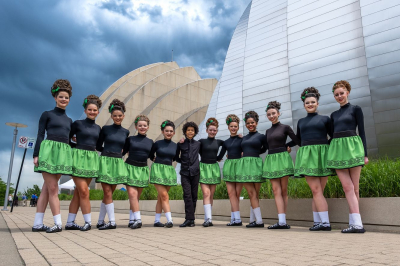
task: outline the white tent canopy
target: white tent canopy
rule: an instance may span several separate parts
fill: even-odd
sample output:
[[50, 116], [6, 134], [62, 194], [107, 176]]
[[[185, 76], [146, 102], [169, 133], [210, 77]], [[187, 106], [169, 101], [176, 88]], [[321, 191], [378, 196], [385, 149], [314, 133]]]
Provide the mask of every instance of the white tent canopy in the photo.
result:
[[73, 180], [73, 179], [70, 180], [64, 183], [59, 185], [59, 193], [61, 190], [62, 189], [74, 190], [75, 188], [75, 184]]

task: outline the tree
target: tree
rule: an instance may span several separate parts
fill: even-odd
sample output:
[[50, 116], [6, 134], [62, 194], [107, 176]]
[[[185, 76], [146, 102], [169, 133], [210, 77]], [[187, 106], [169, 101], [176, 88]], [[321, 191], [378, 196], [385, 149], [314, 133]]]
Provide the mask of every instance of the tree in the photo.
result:
[[[0, 176], [0, 199], [4, 199], [3, 198], [5, 195], [6, 191], [7, 183], [4, 182], [1, 178]], [[9, 194], [13, 194], [14, 192], [14, 188], [11, 186], [14, 184], [10, 183]], [[8, 195], [7, 196], [8, 198]]]
[[38, 185], [34, 184], [36, 185], [33, 185], [33, 188], [28, 188], [27, 186], [27, 188], [24, 192], [23, 194], [25, 194], [29, 200], [31, 197], [31, 195], [35, 194], [39, 197], [41, 193], [41, 190]]

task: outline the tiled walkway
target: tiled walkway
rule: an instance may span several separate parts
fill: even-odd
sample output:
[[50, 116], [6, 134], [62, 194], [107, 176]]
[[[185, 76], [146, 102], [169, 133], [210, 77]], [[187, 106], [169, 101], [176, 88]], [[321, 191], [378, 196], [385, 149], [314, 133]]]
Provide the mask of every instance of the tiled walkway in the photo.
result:
[[[193, 228], [178, 228], [183, 219], [179, 218], [174, 219], [175, 226], [169, 229], [165, 228], [154, 228], [152, 225], [154, 217], [143, 216], [144, 227], [134, 230], [127, 228], [128, 214], [116, 214], [116, 220], [119, 227], [115, 230], [101, 231], [95, 229], [87, 232], [73, 231], [64, 231], [56, 234], [36, 233], [31, 232], [35, 209], [19, 207], [14, 209], [14, 213], [2, 212], [14, 239], [20, 254], [27, 265], [96, 265], [253, 265], [400, 265], [400, 235], [396, 234], [367, 232], [366, 234], [346, 235], [339, 231], [325, 232], [309, 232], [307, 228], [296, 227], [289, 230], [272, 231], [265, 228], [251, 229], [226, 227], [224, 222], [214, 222], [214, 227], [202, 228], [198, 219], [198, 225]], [[48, 226], [53, 223], [50, 210], [47, 211], [45, 222]], [[67, 217], [67, 211], [61, 211], [64, 224]], [[78, 224], [83, 224], [82, 216], [79, 212], [77, 220]], [[97, 220], [98, 213], [92, 213], [93, 225]]]

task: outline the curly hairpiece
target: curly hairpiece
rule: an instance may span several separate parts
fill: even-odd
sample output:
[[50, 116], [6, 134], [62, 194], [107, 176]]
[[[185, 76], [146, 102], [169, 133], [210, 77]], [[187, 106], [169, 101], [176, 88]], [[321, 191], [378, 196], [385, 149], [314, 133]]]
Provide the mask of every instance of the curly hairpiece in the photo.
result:
[[240, 121], [239, 117], [235, 116], [237, 115], [231, 114], [227, 116], [226, 121], [226, 123], [229, 127], [230, 123], [235, 122], [239, 124], [240, 122]]
[[207, 128], [212, 125], [213, 126], [217, 127], [217, 128], [219, 127], [219, 123], [217, 119], [213, 117], [209, 118], [208, 118], [206, 122], [206, 126]]
[[164, 127], [171, 126], [175, 131], [175, 125], [172, 121], [168, 120], [165, 120], [161, 125], [161, 130], [163, 130], [166, 128]]
[[143, 121], [147, 123], [147, 125], [150, 125], [150, 121], [148, 117], [144, 115], [140, 114], [141, 115], [136, 116], [134, 123], [137, 126], [139, 122], [139, 121]]
[[268, 103], [266, 110], [266, 112], [270, 109], [276, 109], [279, 113], [280, 107], [281, 109], [281, 104], [278, 102], [276, 101], [272, 101]]
[[303, 102], [304, 102], [306, 98], [311, 97], [315, 97], [319, 102], [320, 95], [319, 91], [315, 88], [313, 87], [309, 87], [305, 89], [304, 90], [301, 95], [301, 98]]
[[259, 120], [259, 115], [254, 111], [250, 111], [245, 114], [245, 118], [243, 119], [246, 123], [249, 118], [250, 118], [254, 119], [258, 124]]
[[100, 109], [102, 105], [102, 102], [98, 96], [94, 95], [90, 95], [86, 97], [83, 102], [82, 106], [86, 109], [89, 104], [93, 104], [97, 106], [97, 108], [99, 108]]
[[110, 113], [111, 113], [116, 110], [121, 111], [123, 113], [127, 112], [126, 111], [126, 108], [124, 103], [118, 99], [114, 99], [110, 104], [109, 109], [108, 109]]
[[332, 93], [334, 93], [335, 90], [339, 88], [345, 88], [349, 93], [351, 90], [351, 86], [349, 82], [345, 80], [339, 80], [341, 81], [337, 81], [334, 85], [332, 89]]
[[72, 94], [72, 87], [69, 81], [65, 79], [57, 79], [53, 84], [51, 88], [51, 93], [53, 97], [56, 97], [59, 93], [59, 92], [63, 91], [68, 93], [71, 98]]

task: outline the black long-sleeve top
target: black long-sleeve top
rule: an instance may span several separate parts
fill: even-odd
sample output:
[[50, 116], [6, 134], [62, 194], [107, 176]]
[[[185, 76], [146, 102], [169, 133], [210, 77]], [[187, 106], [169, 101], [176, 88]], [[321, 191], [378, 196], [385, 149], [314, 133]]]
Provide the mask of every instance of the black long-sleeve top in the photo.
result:
[[146, 135], [139, 134], [135, 136], [131, 136], [126, 139], [125, 144], [123, 150], [123, 155], [127, 154], [125, 153], [129, 153], [127, 160], [131, 160], [136, 162], [147, 163], [147, 158], [148, 160], [153, 144], [154, 144], [153, 140], [150, 139], [146, 137]]
[[242, 157], [242, 148], [241, 146], [242, 142], [242, 138], [241, 138], [238, 136], [230, 136], [230, 138], [224, 141], [222, 148], [218, 156], [218, 161], [222, 159], [226, 152], [227, 150], [228, 154], [228, 159], [238, 159]]
[[183, 143], [177, 143], [176, 161], [181, 163], [181, 167], [180, 172], [181, 175], [190, 176], [194, 176], [200, 174], [199, 161], [199, 154], [201, 143], [193, 139], [187, 139], [187, 137]]
[[174, 142], [170, 140], [163, 139], [158, 141], [153, 144], [150, 154], [149, 158], [153, 161], [155, 157], [155, 164], [156, 163], [167, 165], [172, 165], [172, 161], [176, 161], [175, 155], [176, 157], [177, 144]]
[[358, 127], [358, 132], [363, 144], [364, 148], [365, 156], [367, 156], [367, 145], [364, 126], [364, 118], [363, 113], [361, 107], [348, 103], [345, 105], [341, 106], [339, 110], [335, 111], [331, 114], [331, 119], [333, 126], [333, 133], [336, 133], [346, 131], [355, 131]]
[[223, 141], [213, 138], [208, 137], [207, 139], [201, 139], [198, 141], [202, 144], [200, 148], [199, 153], [201, 157], [201, 161], [202, 163], [213, 164], [217, 162], [219, 157], [218, 152], [219, 148], [223, 145]]
[[288, 136], [298, 145], [300, 145], [300, 142], [290, 126], [282, 124], [279, 122], [275, 124], [273, 124], [267, 131], [266, 129], [265, 137], [266, 135], [268, 153], [271, 154], [286, 151], [287, 149], [286, 141]]
[[37, 138], [36, 145], [34, 150], [33, 157], [38, 157], [40, 150], [40, 146], [44, 138], [46, 130], [47, 132], [47, 139], [54, 140], [65, 143], [69, 144], [69, 135], [71, 130], [72, 122], [71, 118], [66, 115], [65, 110], [57, 107], [52, 110], [43, 112], [40, 118], [39, 122]]
[[[297, 132], [296, 136], [301, 143], [301, 146], [316, 144], [328, 144], [327, 136], [329, 135], [332, 139], [332, 130], [331, 119], [327, 116], [323, 116], [316, 113], [308, 113], [306, 117], [302, 118], [298, 121], [297, 128]], [[292, 147], [296, 145], [296, 144], [293, 140], [286, 145]]]
[[[103, 126], [96, 146], [96, 150], [102, 152], [102, 156], [122, 158], [123, 149], [126, 139], [129, 135], [129, 130], [126, 129], [119, 125], [114, 124], [112, 125]], [[104, 147], [102, 146], [104, 142]]]
[[71, 146], [78, 148], [76, 149], [81, 149], [94, 151], [96, 149], [96, 145], [100, 135], [101, 127], [95, 123], [92, 119], [87, 118], [83, 120], [76, 120], [72, 125], [69, 138], [71, 139], [76, 134], [76, 145], [71, 143]]
[[259, 155], [265, 153], [268, 147], [267, 142], [267, 141], [264, 135], [259, 133], [257, 131], [255, 132], [249, 132], [248, 135], [247, 135], [243, 137], [241, 145], [243, 153], [243, 157], [259, 157]]

